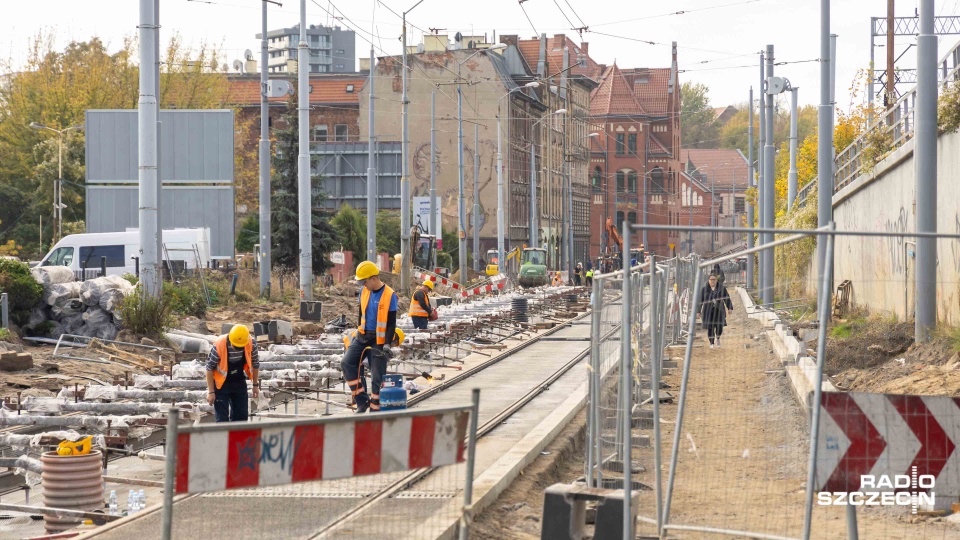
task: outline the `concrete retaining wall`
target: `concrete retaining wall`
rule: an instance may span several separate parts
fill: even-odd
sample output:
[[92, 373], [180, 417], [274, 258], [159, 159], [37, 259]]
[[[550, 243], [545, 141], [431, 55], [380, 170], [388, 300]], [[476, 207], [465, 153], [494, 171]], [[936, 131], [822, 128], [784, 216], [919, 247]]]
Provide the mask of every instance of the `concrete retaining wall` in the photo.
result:
[[[836, 244], [835, 261], [835, 286], [848, 279], [853, 283], [855, 305], [863, 306], [872, 311], [896, 314], [902, 321], [906, 313], [912, 316], [914, 308], [914, 280], [915, 260], [906, 251], [916, 249], [903, 239], [885, 238], [839, 237]], [[915, 162], [913, 156], [913, 141], [909, 141], [876, 166], [872, 173], [861, 177], [834, 195], [833, 200], [835, 222], [839, 230], [915, 231], [916, 213], [931, 210], [915, 206], [916, 185]], [[944, 233], [960, 233], [960, 134], [942, 134], [938, 140], [938, 177], [937, 230]], [[938, 244], [937, 306], [939, 321], [954, 325], [960, 324], [960, 241], [942, 239]]]

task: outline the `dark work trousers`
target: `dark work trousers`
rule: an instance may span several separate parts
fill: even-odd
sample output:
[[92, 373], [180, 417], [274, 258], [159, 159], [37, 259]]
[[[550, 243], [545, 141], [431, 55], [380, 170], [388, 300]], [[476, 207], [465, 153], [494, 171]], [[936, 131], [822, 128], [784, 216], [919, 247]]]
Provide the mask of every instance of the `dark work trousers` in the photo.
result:
[[414, 316], [410, 316], [414, 327], [416, 329], [426, 330], [428, 327], [428, 317]]
[[[344, 379], [350, 389], [358, 408], [363, 408], [370, 404], [370, 398], [366, 392], [361, 378], [360, 367], [364, 351], [368, 347], [374, 347], [376, 342], [375, 334], [369, 332], [366, 334], [357, 334], [356, 338], [351, 341], [350, 345], [345, 352], [341, 364]], [[371, 371], [374, 369], [371, 364]]]
[[248, 420], [248, 394], [245, 387], [244, 389], [220, 389], [216, 390], [214, 405], [216, 422], [235, 422]]
[[712, 322], [704, 323], [708, 333], [708, 338], [710, 343], [713, 344], [715, 337], [718, 338], [722, 336], [723, 330], [723, 323], [719, 322]]
[[376, 411], [380, 410], [380, 392], [387, 369], [388, 358], [382, 351], [375, 349], [370, 349], [367, 354], [367, 358], [370, 370], [371, 380], [370, 407], [371, 411]]

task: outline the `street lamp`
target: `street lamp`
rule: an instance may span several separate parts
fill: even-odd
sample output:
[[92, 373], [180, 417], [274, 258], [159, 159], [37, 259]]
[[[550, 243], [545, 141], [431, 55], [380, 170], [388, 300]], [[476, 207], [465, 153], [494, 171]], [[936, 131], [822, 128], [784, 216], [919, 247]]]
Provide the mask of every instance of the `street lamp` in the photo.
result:
[[[567, 230], [566, 239], [566, 246], [568, 279], [572, 279], [574, 266], [573, 258], [574, 254], [573, 209], [572, 180], [569, 173], [569, 160], [565, 158], [564, 163], [564, 167], [566, 172], [565, 185], [567, 196], [565, 200], [567, 208], [565, 221]], [[588, 139], [595, 139], [599, 137], [599, 133], [594, 132], [577, 139], [574, 143], [574, 145]]]
[[[689, 228], [690, 226], [688, 242], [688, 254], [691, 254], [694, 243], [693, 238], [693, 198], [692, 200], [693, 192], [693, 184], [691, 183], [688, 192], [687, 201], [689, 209]], [[702, 169], [706, 169], [706, 166], [700, 166], [686, 173], [693, 181], [694, 178], [694, 173]]]
[[524, 85], [513, 88], [499, 98], [498, 103], [497, 125], [498, 129], [497, 133], [498, 137], [497, 142], [497, 195], [498, 203], [497, 207], [498, 253], [498, 270], [504, 267], [505, 242], [504, 195], [502, 153], [502, 137], [501, 110], [502, 100], [516, 91], [525, 88], [535, 88], [539, 87], [539, 81], [533, 81]]
[[55, 228], [57, 237], [53, 240], [51, 245], [55, 244], [58, 240], [62, 238], [62, 209], [66, 206], [62, 204], [62, 160], [63, 138], [64, 133], [73, 130], [78, 130], [83, 129], [83, 125], [76, 125], [58, 130], [37, 122], [32, 122], [28, 125], [33, 129], [40, 130], [48, 130], [58, 134], [58, 176], [55, 181], [54, 190], [54, 214], [57, 224]]
[[507, 48], [507, 44], [498, 44], [485, 49], [480, 49], [469, 55], [462, 61], [457, 64], [457, 82], [458, 136], [458, 223], [459, 229], [458, 233], [459, 247], [459, 271], [461, 283], [467, 284], [466, 225], [464, 191], [463, 144], [462, 87], [461, 69], [463, 64], [481, 52], [493, 50], [502, 50]]

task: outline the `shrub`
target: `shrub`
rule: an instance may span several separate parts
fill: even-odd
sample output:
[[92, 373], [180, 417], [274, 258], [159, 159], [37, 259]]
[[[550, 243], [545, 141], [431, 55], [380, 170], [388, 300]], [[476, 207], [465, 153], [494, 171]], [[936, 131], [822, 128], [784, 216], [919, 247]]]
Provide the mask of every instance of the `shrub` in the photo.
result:
[[121, 278], [125, 280], [131, 284], [132, 285], [136, 286], [139, 282], [139, 278], [133, 274], [126, 273], [121, 276]]
[[[452, 270], [453, 262], [452, 258], [450, 254], [444, 251], [438, 251], [436, 255], [436, 262], [438, 267], [444, 267]], [[434, 269], [428, 269], [432, 271]]]
[[207, 309], [207, 301], [201, 284], [191, 281], [187, 281], [177, 284], [164, 284], [164, 295], [168, 300], [170, 310], [174, 313], [180, 315], [194, 316], [200, 318], [204, 317]]
[[143, 294], [142, 288], [138, 287], [136, 291], [125, 298], [120, 307], [122, 326], [137, 335], [158, 339], [163, 330], [173, 325], [175, 321], [171, 308], [171, 296], [166, 289], [158, 300]]
[[951, 84], [941, 95], [938, 101], [938, 128], [940, 133], [952, 133], [960, 130], [960, 85], [956, 84]]
[[11, 341], [13, 338], [13, 333], [9, 330], [5, 328], [0, 328], [0, 341]]
[[40, 302], [43, 288], [33, 277], [27, 264], [17, 261], [5, 259], [0, 259], [0, 292], [7, 292], [11, 320], [19, 326], [25, 325], [29, 320], [30, 310]]

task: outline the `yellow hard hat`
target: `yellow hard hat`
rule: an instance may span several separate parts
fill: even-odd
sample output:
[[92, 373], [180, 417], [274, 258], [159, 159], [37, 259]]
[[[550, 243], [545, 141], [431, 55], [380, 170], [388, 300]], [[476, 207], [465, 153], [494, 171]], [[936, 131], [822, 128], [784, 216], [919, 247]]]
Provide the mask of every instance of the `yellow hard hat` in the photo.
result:
[[398, 344], [402, 344], [405, 339], [405, 334], [401, 329], [397, 328], [395, 331], [395, 337], [396, 341]]
[[430, 289], [431, 290], [433, 290], [435, 285], [433, 281], [428, 279], [424, 281], [422, 285]]
[[235, 325], [230, 331], [228, 335], [228, 339], [233, 346], [239, 348], [246, 347], [250, 340], [250, 333], [247, 327], [243, 325]]
[[379, 269], [372, 261], [363, 261], [357, 266], [355, 274], [355, 279], [359, 281], [365, 280], [371, 277], [379, 275]]

